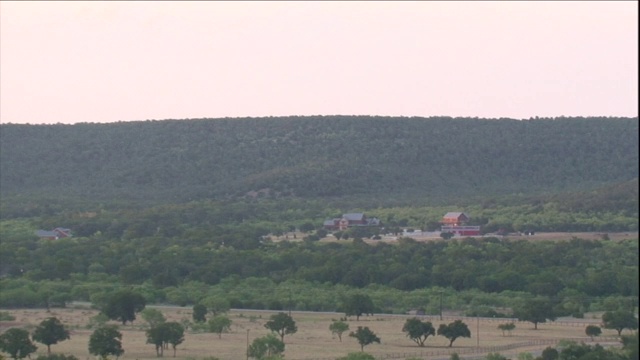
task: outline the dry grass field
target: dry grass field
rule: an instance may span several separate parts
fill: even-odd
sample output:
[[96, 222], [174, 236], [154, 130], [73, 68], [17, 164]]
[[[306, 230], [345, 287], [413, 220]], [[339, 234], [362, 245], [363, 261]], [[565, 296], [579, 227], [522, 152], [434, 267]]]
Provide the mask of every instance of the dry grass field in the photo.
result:
[[[598, 324], [599, 320], [587, 317], [581, 322], [559, 321], [540, 324], [535, 331], [532, 323], [516, 323], [516, 328], [510, 336], [504, 336], [497, 326], [502, 322], [492, 319], [462, 318], [471, 331], [473, 337], [456, 339], [452, 348], [448, 348], [448, 340], [441, 336], [429, 337], [424, 348], [420, 348], [400, 331], [407, 316], [376, 315], [363, 317], [357, 322], [354, 317], [348, 321], [351, 330], [361, 326], [368, 326], [381, 338], [381, 344], [370, 344], [364, 350], [380, 359], [404, 359], [410, 357], [426, 359], [447, 359], [450, 353], [456, 352], [463, 358], [475, 358], [489, 352], [499, 352], [506, 356], [516, 356], [519, 352], [539, 350], [554, 345], [561, 339], [573, 339], [579, 342], [592, 343], [585, 335], [586, 324]], [[222, 360], [236, 360], [245, 359], [247, 342], [269, 333], [264, 325], [273, 311], [249, 311], [233, 310], [227, 314], [233, 321], [232, 332], [223, 334], [220, 340], [217, 334], [186, 332], [185, 341], [177, 348], [176, 359], [202, 359], [208, 357], [216, 357]], [[328, 329], [332, 319], [338, 319], [344, 314], [330, 313], [291, 312], [298, 328], [298, 333], [285, 336], [285, 357], [290, 360], [335, 359], [351, 352], [361, 351], [358, 342], [344, 333], [341, 343]], [[93, 330], [88, 328], [90, 318], [97, 314], [96, 310], [77, 306], [72, 308], [53, 309], [48, 314], [44, 309], [4, 310], [16, 317], [15, 321], [0, 323], [0, 332], [14, 325], [31, 329], [47, 317], [54, 316], [61, 320], [71, 331], [71, 339], [52, 346], [52, 352], [71, 354], [82, 360], [94, 358], [88, 353], [88, 340]], [[124, 354], [120, 359], [156, 359], [154, 345], [146, 344], [145, 323], [139, 317], [134, 323], [119, 327], [123, 337]], [[169, 321], [191, 320], [191, 307], [154, 307], [161, 311]], [[595, 341], [615, 343], [616, 331], [603, 329], [603, 335]], [[422, 317], [432, 323], [436, 329], [440, 323], [447, 323], [459, 318], [445, 316], [442, 321], [437, 317]], [[38, 354], [46, 354], [46, 347], [39, 343]], [[173, 352], [170, 348], [165, 353], [165, 357], [173, 358]]]

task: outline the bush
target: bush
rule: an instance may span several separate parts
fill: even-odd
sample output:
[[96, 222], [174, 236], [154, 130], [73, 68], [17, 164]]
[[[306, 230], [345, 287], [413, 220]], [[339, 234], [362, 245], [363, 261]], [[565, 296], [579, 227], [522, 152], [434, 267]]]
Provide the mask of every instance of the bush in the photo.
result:
[[5, 311], [0, 311], [0, 321], [11, 321], [15, 320], [15, 316], [11, 315], [9, 312]]

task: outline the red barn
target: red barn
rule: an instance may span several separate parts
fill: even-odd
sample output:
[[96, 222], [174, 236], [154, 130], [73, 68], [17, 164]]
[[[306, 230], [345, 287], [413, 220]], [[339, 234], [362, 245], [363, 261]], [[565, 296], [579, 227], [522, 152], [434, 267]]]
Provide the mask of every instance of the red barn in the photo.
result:
[[470, 220], [469, 216], [462, 212], [447, 212], [449, 213], [445, 214], [441, 222], [443, 225], [456, 226], [460, 226], [465, 224]]
[[462, 212], [450, 212], [445, 214], [441, 222], [443, 224], [441, 228], [441, 232], [446, 232], [451, 233], [457, 236], [477, 236], [481, 235], [480, 226], [469, 226], [465, 224], [471, 219], [468, 215]]

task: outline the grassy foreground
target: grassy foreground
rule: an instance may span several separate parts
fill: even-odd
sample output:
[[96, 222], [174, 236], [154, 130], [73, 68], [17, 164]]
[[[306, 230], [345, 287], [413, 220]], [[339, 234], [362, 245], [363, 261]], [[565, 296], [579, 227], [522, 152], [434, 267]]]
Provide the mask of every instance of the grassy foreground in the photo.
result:
[[[367, 326], [381, 338], [381, 344], [373, 344], [365, 347], [365, 351], [379, 358], [402, 359], [413, 356], [425, 359], [448, 358], [449, 354], [456, 352], [463, 358], [467, 356], [477, 356], [491, 352], [499, 352], [505, 355], [553, 347], [562, 339], [570, 339], [578, 342], [593, 343], [585, 334], [585, 327], [590, 324], [599, 325], [600, 319], [589, 314], [585, 319], [572, 319], [539, 324], [535, 331], [532, 323], [516, 322], [516, 329], [510, 334], [504, 334], [496, 327], [507, 320], [464, 318], [445, 315], [442, 322], [438, 316], [424, 316], [424, 320], [431, 321], [436, 330], [441, 323], [448, 323], [461, 318], [471, 330], [472, 338], [458, 338], [449, 349], [447, 339], [441, 336], [429, 337], [424, 348], [420, 348], [400, 331], [408, 316], [388, 315], [363, 316], [358, 322], [353, 318], [348, 321], [351, 330], [361, 326]], [[186, 331], [184, 342], [177, 347], [176, 359], [200, 359], [208, 357], [216, 357], [222, 360], [246, 359], [247, 342], [269, 333], [264, 325], [273, 311], [232, 310], [227, 314], [233, 322], [231, 332], [222, 334], [222, 339], [217, 334]], [[285, 336], [285, 357], [290, 360], [333, 359], [360, 350], [359, 344], [345, 332], [342, 337], [342, 342], [328, 330], [332, 320], [345, 315], [336, 313], [291, 312], [298, 327], [298, 333]], [[76, 307], [77, 308], [53, 309], [49, 312], [43, 309], [7, 310], [16, 319], [10, 322], [4, 321], [0, 323], [0, 332], [14, 325], [31, 329], [47, 317], [56, 316], [71, 330], [71, 339], [52, 346], [52, 353], [72, 354], [82, 360], [93, 358], [88, 351], [88, 341], [93, 329], [89, 328], [90, 319], [99, 312], [93, 309]], [[138, 315], [138, 320], [119, 328], [123, 335], [123, 347], [125, 352], [121, 359], [156, 359], [153, 345], [146, 344], [145, 323]], [[169, 307], [157, 307], [169, 321], [191, 320], [191, 308]], [[594, 342], [617, 343], [615, 330], [603, 329], [602, 335]], [[46, 353], [46, 346], [38, 344], [38, 355]], [[172, 357], [174, 352], [170, 349], [165, 352], [165, 357]]]

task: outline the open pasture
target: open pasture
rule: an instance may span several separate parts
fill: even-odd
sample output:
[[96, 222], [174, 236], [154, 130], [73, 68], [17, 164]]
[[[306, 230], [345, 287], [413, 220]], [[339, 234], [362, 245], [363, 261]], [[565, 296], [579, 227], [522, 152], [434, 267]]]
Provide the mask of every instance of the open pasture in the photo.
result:
[[[445, 316], [442, 321], [436, 316], [422, 316], [423, 320], [431, 321], [436, 330], [441, 323], [448, 323], [461, 318], [471, 330], [472, 338], [458, 338], [449, 349], [447, 339], [441, 336], [429, 337], [424, 348], [420, 348], [400, 330], [408, 316], [394, 315], [362, 316], [358, 322], [353, 318], [347, 319], [351, 330], [365, 325], [375, 332], [381, 340], [380, 344], [375, 343], [365, 347], [365, 351], [381, 359], [404, 359], [410, 357], [429, 359], [447, 359], [451, 353], [456, 352], [462, 357], [475, 357], [492, 351], [514, 356], [518, 353], [553, 346], [561, 339], [569, 339], [591, 343], [591, 339], [585, 335], [585, 327], [589, 324], [599, 324], [599, 320], [588, 317], [582, 320], [565, 320], [539, 324], [536, 331], [532, 323], [516, 322], [516, 329], [510, 334], [504, 334], [496, 327], [507, 320]], [[264, 326], [273, 311], [232, 310], [227, 314], [233, 322], [231, 332], [222, 334], [220, 339], [217, 334], [186, 331], [184, 342], [177, 347], [176, 359], [200, 359], [213, 356], [223, 360], [245, 359], [247, 343], [270, 332]], [[333, 318], [337, 320], [345, 314], [333, 313], [291, 312], [298, 328], [297, 333], [285, 336], [285, 358], [291, 360], [334, 359], [352, 352], [360, 351], [360, 347], [355, 339], [343, 333], [342, 342], [328, 330]], [[89, 328], [90, 319], [97, 314], [97, 310], [79, 307], [52, 310], [48, 313], [43, 309], [19, 309], [5, 310], [16, 317], [15, 321], [0, 323], [0, 331], [5, 331], [8, 327], [17, 326], [32, 329], [41, 321], [50, 316], [58, 317], [71, 331], [71, 339], [52, 346], [52, 352], [76, 355], [80, 360], [93, 358], [88, 351], [88, 341], [93, 329]], [[154, 346], [146, 343], [145, 322], [138, 316], [135, 322], [120, 327], [125, 352], [121, 359], [156, 359]], [[169, 321], [192, 320], [192, 309], [188, 307], [158, 307]], [[595, 341], [616, 343], [614, 330], [603, 329], [602, 336]], [[38, 354], [46, 354], [46, 346], [38, 344]], [[173, 349], [168, 349], [163, 356], [173, 358]]]

